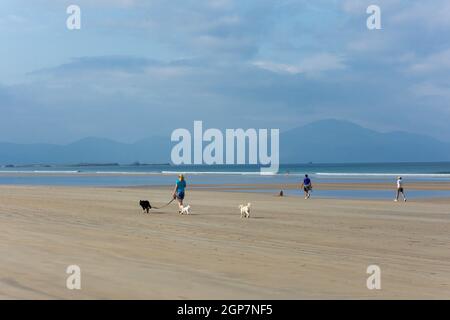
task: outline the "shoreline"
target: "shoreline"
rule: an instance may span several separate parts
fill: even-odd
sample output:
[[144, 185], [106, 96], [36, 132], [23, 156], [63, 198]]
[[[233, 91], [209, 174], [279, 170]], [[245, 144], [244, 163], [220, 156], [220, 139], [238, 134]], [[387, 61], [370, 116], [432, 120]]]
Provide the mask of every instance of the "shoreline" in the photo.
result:
[[[27, 176], [72, 176], [76, 175], [85, 176], [173, 176], [182, 173], [186, 175], [197, 176], [243, 176], [266, 177], [295, 177], [293, 178], [303, 177], [305, 172], [272, 172], [262, 173], [259, 171], [187, 171], [183, 170], [173, 171], [100, 171], [66, 170], [0, 170], [0, 176], [20, 175]], [[394, 178], [398, 175], [413, 178], [450, 178], [450, 173], [447, 172], [443, 173], [438, 172], [432, 173], [392, 172], [315, 172], [313, 171], [308, 174], [321, 178], [350, 179], [364, 178], [381, 179]]]
[[[390, 193], [394, 194], [396, 190], [392, 183], [380, 182], [317, 182], [313, 184], [313, 192], [319, 193], [318, 197], [314, 196], [314, 198], [326, 198], [339, 199], [339, 192], [346, 192], [345, 199], [354, 199], [383, 200], [366, 193], [372, 191], [376, 194], [377, 192]], [[281, 189], [285, 192], [285, 197], [292, 197], [302, 196], [303, 192], [300, 188], [300, 184], [295, 183], [225, 183], [207, 184], [203, 183], [197, 184], [193, 183], [188, 186], [188, 190], [245, 193], [256, 193], [277, 196]], [[422, 199], [450, 199], [450, 182], [410, 182], [405, 185], [406, 191], [418, 192], [423, 191]], [[105, 188], [112, 189], [116, 188], [127, 189], [143, 189], [154, 190], [163, 189], [172, 190], [172, 184], [138, 185], [75, 185], [35, 184], [4, 184], [0, 183], [0, 187], [56, 187], [79, 188]], [[445, 195], [431, 196], [427, 196], [427, 192], [445, 193]], [[357, 193], [364, 192], [366, 196], [356, 196], [352, 198], [351, 191]], [[323, 192], [330, 192], [326, 197], [320, 196]]]

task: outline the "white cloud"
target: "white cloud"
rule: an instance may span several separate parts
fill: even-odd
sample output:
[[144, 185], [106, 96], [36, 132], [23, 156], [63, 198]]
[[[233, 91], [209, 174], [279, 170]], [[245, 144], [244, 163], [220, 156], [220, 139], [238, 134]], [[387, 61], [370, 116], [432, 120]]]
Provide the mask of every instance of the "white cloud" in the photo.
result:
[[333, 70], [338, 70], [343, 69], [346, 67], [344, 63], [343, 58], [339, 56], [326, 53], [321, 53], [323, 54], [319, 54], [305, 58], [301, 63], [297, 64], [289, 64], [279, 63], [268, 61], [256, 61], [252, 63], [254, 65], [259, 68], [270, 71], [275, 73], [286, 74], [315, 74]]
[[302, 73], [302, 69], [300, 67], [292, 65], [286, 64], [276, 63], [268, 61], [256, 61], [252, 63], [256, 67], [266, 70], [277, 73], [297, 74]]
[[413, 28], [421, 27], [425, 26], [431, 29], [440, 28], [450, 28], [450, 1], [446, 0], [434, 0], [432, 3], [424, 1], [414, 2], [410, 2], [405, 5], [402, 10], [398, 10], [391, 20], [397, 24], [409, 25]]
[[378, 5], [381, 9], [382, 21], [386, 21], [386, 24], [392, 26], [408, 26], [411, 28], [420, 28], [427, 27], [432, 29], [437, 28], [446, 28], [450, 27], [450, 1], [446, 0], [433, 0], [432, 2], [422, 1], [400, 0], [342, 0], [341, 7], [344, 12], [352, 15], [366, 17], [366, 10], [368, 6], [373, 4]]
[[230, 8], [232, 5], [233, 0], [208, 0], [207, 3], [211, 8], [218, 9]]
[[426, 73], [439, 71], [446, 70], [450, 69], [450, 48], [443, 51], [431, 54], [420, 61], [414, 63], [409, 66], [408, 71], [415, 73]]
[[402, 4], [402, 2], [404, 6], [404, 0], [376, 0], [378, 1], [372, 0], [341, 0], [341, 6], [344, 12], [356, 15], [360, 15], [365, 16], [366, 14], [366, 10], [369, 5], [378, 5], [381, 9], [382, 15], [385, 10], [391, 10], [396, 8]]
[[5, 16], [0, 16], [0, 26], [3, 28], [10, 27], [15, 28], [13, 27], [17, 27], [17, 25], [24, 25], [27, 21], [27, 19], [25, 17], [14, 14], [10, 14]]
[[411, 91], [417, 96], [422, 97], [438, 97], [446, 99], [450, 99], [450, 87], [441, 85], [439, 85], [429, 82], [424, 82], [413, 86]]

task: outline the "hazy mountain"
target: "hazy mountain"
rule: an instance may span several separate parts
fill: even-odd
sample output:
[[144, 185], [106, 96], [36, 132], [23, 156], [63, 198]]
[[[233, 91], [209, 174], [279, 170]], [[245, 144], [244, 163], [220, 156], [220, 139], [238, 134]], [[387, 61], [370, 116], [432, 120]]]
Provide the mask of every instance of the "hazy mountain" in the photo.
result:
[[137, 162], [158, 163], [169, 162], [170, 154], [170, 145], [166, 143], [166, 139], [160, 138], [154, 138], [143, 140], [133, 144], [121, 143], [108, 139], [89, 137], [67, 145], [35, 144], [22, 144], [0, 143], [0, 164], [67, 164], [90, 163], [132, 163]]
[[322, 120], [282, 133], [280, 140], [281, 162], [409, 162], [445, 161], [450, 160], [450, 144], [442, 142], [430, 137], [402, 132], [396, 132], [382, 133], [367, 129], [347, 121], [329, 120]]
[[[281, 133], [280, 142], [280, 158], [282, 163], [311, 162], [361, 162], [450, 161], [450, 144], [439, 141], [430, 137], [402, 132], [382, 133], [367, 129], [347, 121], [329, 120], [323, 120]], [[169, 137], [155, 137], [144, 139], [132, 144], [119, 143], [112, 140], [91, 137], [83, 139], [67, 145], [37, 144], [22, 144], [0, 143], [0, 164], [31, 164], [35, 163], [58, 164], [95, 163], [132, 163], [138, 161], [142, 163], [169, 163], [172, 144]]]

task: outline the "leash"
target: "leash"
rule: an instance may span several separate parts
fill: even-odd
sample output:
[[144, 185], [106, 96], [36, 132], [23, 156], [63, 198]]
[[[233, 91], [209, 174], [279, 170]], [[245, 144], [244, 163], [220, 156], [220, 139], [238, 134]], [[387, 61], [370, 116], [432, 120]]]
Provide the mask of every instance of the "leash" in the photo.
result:
[[177, 198], [172, 198], [172, 200], [171, 200], [166, 204], [161, 207], [151, 207], [154, 209], [161, 209], [168, 206], [169, 205]]

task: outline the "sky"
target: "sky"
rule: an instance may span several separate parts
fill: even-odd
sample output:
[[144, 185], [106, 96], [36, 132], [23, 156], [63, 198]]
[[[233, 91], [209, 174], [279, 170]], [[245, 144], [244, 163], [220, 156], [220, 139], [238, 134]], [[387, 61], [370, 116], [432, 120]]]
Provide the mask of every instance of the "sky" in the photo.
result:
[[[346, 120], [380, 132], [403, 131], [429, 135], [444, 141], [450, 140], [450, 0], [421, 1], [401, 0], [273, 0], [195, 0], [52, 0], [1, 0], [0, 8], [0, 141], [20, 143], [68, 143], [91, 136], [108, 138], [123, 142], [132, 142], [156, 135], [167, 135], [177, 128], [192, 128], [194, 120], [202, 120], [205, 128], [277, 128], [283, 131], [318, 120], [332, 118]], [[76, 3], [81, 9], [81, 30], [70, 30], [66, 27], [67, 7]], [[368, 30], [366, 8], [373, 3], [381, 8], [381, 30]]]

